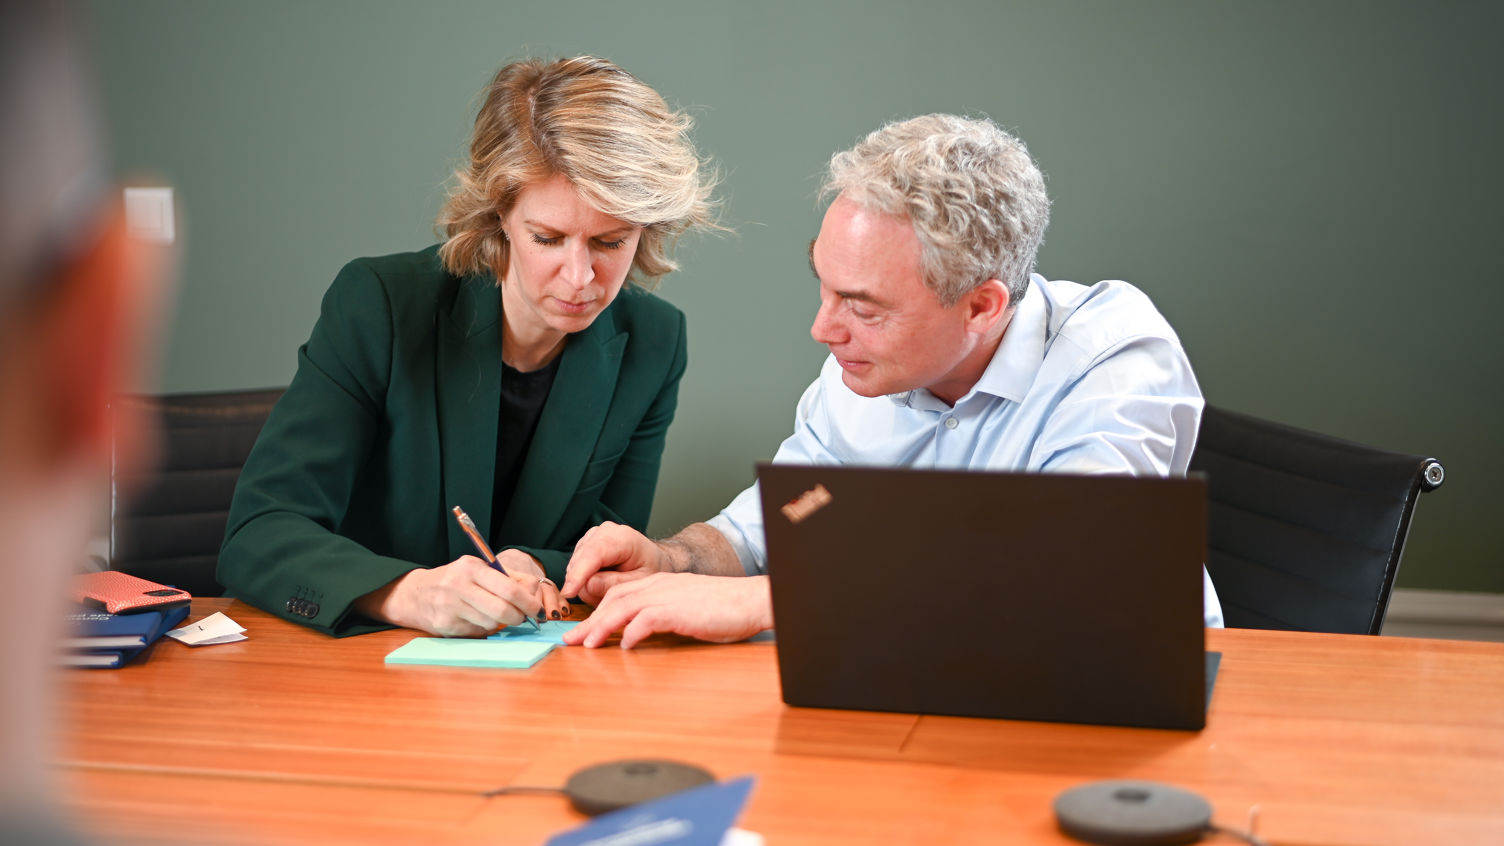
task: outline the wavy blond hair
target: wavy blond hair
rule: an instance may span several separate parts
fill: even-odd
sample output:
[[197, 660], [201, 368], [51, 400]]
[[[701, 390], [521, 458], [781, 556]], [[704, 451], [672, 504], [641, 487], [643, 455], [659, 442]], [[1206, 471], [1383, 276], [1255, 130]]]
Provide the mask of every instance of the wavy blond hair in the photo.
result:
[[491, 272], [500, 282], [508, 265], [509, 245], [500, 225], [524, 187], [557, 174], [566, 177], [586, 201], [605, 214], [644, 228], [628, 279], [647, 289], [677, 267], [671, 255], [678, 236], [691, 228], [717, 228], [711, 196], [717, 178], [691, 142], [692, 119], [670, 108], [657, 92], [606, 59], [584, 56], [550, 62], [532, 59], [510, 63], [496, 73], [477, 116], [468, 165], [456, 172], [454, 187], [438, 217], [437, 226], [446, 240], [439, 252], [446, 269], [460, 276]]
[[871, 133], [855, 146], [832, 157], [821, 195], [843, 194], [864, 208], [909, 219], [922, 246], [921, 263], [927, 285], [946, 307], [990, 278], [1006, 284], [1012, 305], [1023, 297], [1048, 223], [1050, 205], [1042, 175], [1023, 142], [989, 120], [942, 114], [931, 114], [887, 124]]

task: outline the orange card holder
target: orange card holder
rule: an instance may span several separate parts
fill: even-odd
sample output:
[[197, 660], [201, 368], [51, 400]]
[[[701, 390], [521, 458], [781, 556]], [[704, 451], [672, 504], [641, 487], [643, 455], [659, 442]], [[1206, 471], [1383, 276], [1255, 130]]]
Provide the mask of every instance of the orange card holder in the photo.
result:
[[104, 571], [75, 576], [74, 599], [81, 604], [102, 609], [112, 614], [127, 614], [146, 611], [163, 610], [186, 604], [191, 600], [191, 595], [182, 590], [116, 571]]

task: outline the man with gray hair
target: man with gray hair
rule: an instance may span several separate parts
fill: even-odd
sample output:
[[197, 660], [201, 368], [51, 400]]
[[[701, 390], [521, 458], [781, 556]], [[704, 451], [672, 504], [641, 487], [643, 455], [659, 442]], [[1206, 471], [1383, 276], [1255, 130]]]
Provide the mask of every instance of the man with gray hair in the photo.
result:
[[[1144, 294], [1121, 280], [1089, 286], [1045, 279], [1031, 271], [1049, 218], [1044, 179], [1022, 142], [989, 121], [929, 114], [884, 126], [832, 160], [823, 193], [834, 196], [809, 254], [822, 299], [810, 333], [832, 353], [797, 405], [795, 431], [779, 448], [773, 462], [1158, 476], [1185, 475], [1204, 403], [1178, 337]], [[624, 648], [660, 630], [716, 641], [738, 640], [773, 625], [760, 500], [755, 483], [715, 517], [656, 544], [627, 527], [606, 523], [585, 534], [571, 558], [562, 592], [599, 606], [591, 617], [565, 637], [569, 643], [598, 646], [620, 629]], [[1206, 625], [1221, 626], [1220, 606], [1208, 578], [1204, 592]]]

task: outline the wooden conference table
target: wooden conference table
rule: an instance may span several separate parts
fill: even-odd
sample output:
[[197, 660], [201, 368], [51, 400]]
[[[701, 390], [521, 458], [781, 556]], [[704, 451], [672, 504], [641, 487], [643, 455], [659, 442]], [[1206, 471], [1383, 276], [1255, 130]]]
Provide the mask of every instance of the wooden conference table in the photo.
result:
[[1063, 843], [1049, 808], [1055, 794], [1082, 781], [1119, 777], [1163, 780], [1200, 792], [1214, 804], [1216, 822], [1241, 828], [1258, 805], [1258, 833], [1273, 844], [1504, 844], [1504, 644], [1232, 630], [1208, 632], [1208, 648], [1224, 652], [1206, 729], [1201, 733], [793, 708], [781, 704], [773, 644], [699, 645], [674, 639], [633, 649], [559, 649], [528, 671], [385, 666], [382, 657], [415, 634], [398, 630], [336, 641], [228, 599], [195, 600], [193, 619], [220, 609], [247, 628], [249, 641], [194, 649], [163, 640], [145, 660], [117, 671], [70, 671], [61, 764], [76, 822], [91, 832], [144, 843], [533, 844], [582, 821], [557, 794], [481, 796], [500, 786], [558, 786], [576, 769], [618, 757], [664, 757], [698, 763], [722, 777], [754, 773], [759, 779], [739, 824], [775, 843]]

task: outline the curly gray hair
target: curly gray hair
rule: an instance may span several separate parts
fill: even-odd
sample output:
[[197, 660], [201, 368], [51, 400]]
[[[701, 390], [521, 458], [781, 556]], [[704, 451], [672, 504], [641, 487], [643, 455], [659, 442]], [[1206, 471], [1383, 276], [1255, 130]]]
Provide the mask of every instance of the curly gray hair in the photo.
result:
[[1024, 295], [1048, 221], [1050, 204], [1042, 175], [1023, 142], [989, 120], [942, 114], [932, 114], [890, 123], [872, 132], [857, 145], [832, 157], [821, 196], [840, 194], [868, 209], [909, 219], [922, 246], [921, 262], [927, 285], [945, 307], [989, 279], [998, 279], [1007, 286], [1012, 304]]

